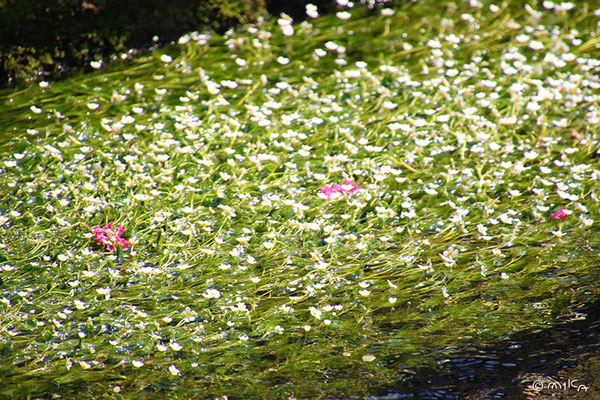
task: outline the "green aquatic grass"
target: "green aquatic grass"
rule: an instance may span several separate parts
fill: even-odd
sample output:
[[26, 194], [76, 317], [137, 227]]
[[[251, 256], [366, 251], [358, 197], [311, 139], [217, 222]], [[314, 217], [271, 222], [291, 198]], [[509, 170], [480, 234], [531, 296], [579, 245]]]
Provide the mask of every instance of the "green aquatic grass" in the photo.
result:
[[[573, 311], [597, 297], [599, 236], [598, 100], [597, 19], [594, 8], [582, 6], [569, 10], [511, 7], [458, 3], [423, 2], [398, 7], [393, 16], [370, 15], [358, 8], [347, 22], [330, 15], [294, 27], [294, 36], [283, 36], [276, 20], [238, 30], [226, 36], [192, 34], [180, 44], [125, 61], [108, 63], [96, 73], [1, 94], [0, 227], [1, 259], [0, 395], [9, 398], [45, 397], [184, 398], [305, 398], [358, 396], [379, 393], [410, 378], [421, 366], [432, 366], [454, 348], [485, 344], [526, 328], [543, 327], [578, 316]], [[122, 225], [132, 246], [114, 254], [103, 250], [85, 226], [104, 226], [113, 220]], [[346, 180], [355, 181], [362, 190], [331, 202], [319, 196], [319, 188]], [[563, 221], [549, 216], [563, 207], [570, 213]]]

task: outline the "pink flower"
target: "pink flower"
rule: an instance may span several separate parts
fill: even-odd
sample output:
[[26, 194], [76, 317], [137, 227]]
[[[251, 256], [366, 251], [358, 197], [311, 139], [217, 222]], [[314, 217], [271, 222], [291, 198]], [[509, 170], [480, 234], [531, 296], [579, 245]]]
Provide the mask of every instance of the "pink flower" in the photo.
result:
[[334, 193], [334, 189], [328, 186], [322, 186], [324, 187], [320, 188], [321, 193], [322, 193], [328, 196]]
[[344, 180], [343, 184], [341, 185], [335, 183], [330, 186], [326, 185], [319, 189], [322, 195], [321, 197], [327, 200], [331, 200], [336, 199], [344, 195], [348, 195], [356, 192], [361, 189], [357, 184], [349, 180]]
[[113, 232], [112, 227], [114, 221], [112, 221], [103, 228], [96, 226], [95, 225], [92, 229], [95, 235], [96, 235], [95, 240], [101, 244], [106, 246], [108, 251], [112, 251], [120, 245], [122, 249], [126, 249], [130, 244], [125, 239], [121, 237], [124, 231], [123, 227], [119, 224]]
[[345, 193], [345, 192], [342, 186], [334, 183], [331, 187], [331, 189], [335, 192]]
[[552, 220], [561, 219], [561, 221], [564, 221], [566, 219], [568, 210], [566, 207], [562, 207], [559, 211], [552, 213], [550, 213], [550, 217]]

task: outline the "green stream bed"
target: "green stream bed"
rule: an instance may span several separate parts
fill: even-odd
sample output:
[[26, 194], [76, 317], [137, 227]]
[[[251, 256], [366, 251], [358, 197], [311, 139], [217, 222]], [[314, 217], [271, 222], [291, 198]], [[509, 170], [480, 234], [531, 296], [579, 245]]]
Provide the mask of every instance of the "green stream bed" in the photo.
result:
[[577, 7], [549, 2], [421, 1], [386, 10], [357, 7], [300, 23], [281, 17], [219, 35], [191, 32], [169, 47], [100, 64], [97, 72], [0, 92], [0, 398], [218, 398], [241, 399], [264, 398], [598, 398], [598, 302], [600, 291], [600, 168], [599, 157], [600, 91], [599, 6], [593, 1], [577, 2]]

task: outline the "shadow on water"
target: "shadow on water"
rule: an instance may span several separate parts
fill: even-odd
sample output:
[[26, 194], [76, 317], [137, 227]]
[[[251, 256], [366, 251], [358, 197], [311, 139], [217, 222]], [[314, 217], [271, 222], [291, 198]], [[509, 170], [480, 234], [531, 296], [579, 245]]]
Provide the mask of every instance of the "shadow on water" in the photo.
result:
[[596, 301], [575, 313], [571, 320], [546, 329], [527, 330], [513, 334], [508, 338], [481, 349], [451, 350], [446, 358], [438, 360], [439, 368], [424, 368], [417, 371], [408, 382], [379, 391], [388, 394], [368, 397], [375, 400], [402, 399], [542, 399], [600, 399], [600, 301]]

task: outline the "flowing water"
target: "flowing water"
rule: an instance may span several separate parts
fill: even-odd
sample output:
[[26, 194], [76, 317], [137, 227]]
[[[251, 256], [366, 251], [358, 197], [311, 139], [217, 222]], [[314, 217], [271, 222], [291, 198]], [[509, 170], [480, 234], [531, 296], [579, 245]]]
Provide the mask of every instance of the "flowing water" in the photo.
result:
[[574, 8], [547, 2], [535, 5], [423, 1], [403, 4], [393, 11], [355, 9], [294, 25], [286, 16], [222, 35], [189, 33], [172, 46], [128, 60], [106, 62], [98, 72], [0, 93], [0, 398], [250, 398], [598, 399], [600, 259], [599, 73], [596, 2]]

